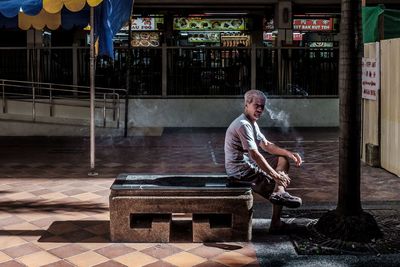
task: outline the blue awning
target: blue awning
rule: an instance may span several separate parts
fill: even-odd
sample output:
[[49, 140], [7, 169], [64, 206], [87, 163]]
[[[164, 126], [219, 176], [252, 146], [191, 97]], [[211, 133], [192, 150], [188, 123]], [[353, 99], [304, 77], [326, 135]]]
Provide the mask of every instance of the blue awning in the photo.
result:
[[[103, 0], [102, 3], [95, 7], [95, 35], [99, 42], [99, 54], [113, 57], [113, 43], [112, 39], [124, 24], [130, 18], [133, 0]], [[11, 28], [18, 28], [18, 14], [21, 11], [27, 15], [32, 16], [38, 15], [42, 11], [43, 5], [43, 0], [2, 0], [0, 3], [0, 27]], [[72, 12], [65, 8], [61, 10], [61, 28], [70, 29], [73, 27], [84, 27], [89, 24], [90, 11], [86, 4], [86, 7], [77, 12]]]
[[113, 58], [113, 38], [116, 34], [121, 28], [125, 22], [129, 20], [133, 3], [133, 0], [104, 0], [102, 5], [96, 8], [95, 29], [99, 29], [96, 32], [99, 42], [99, 55], [107, 55]]
[[43, 5], [43, 0], [2, 0], [0, 3], [0, 13], [4, 16], [10, 18], [17, 16], [20, 11], [21, 11], [28, 15], [32, 16], [37, 15], [42, 9]]

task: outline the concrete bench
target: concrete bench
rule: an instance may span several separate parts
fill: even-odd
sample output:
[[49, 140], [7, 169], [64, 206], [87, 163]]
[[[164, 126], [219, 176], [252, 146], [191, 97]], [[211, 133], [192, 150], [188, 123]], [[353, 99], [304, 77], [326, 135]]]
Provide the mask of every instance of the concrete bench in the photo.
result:
[[251, 237], [251, 227], [253, 198], [250, 187], [227, 187], [227, 177], [223, 175], [156, 175], [120, 174], [111, 186], [110, 203], [110, 233], [112, 242], [169, 242], [172, 218], [174, 213], [192, 214], [192, 242], [220, 241], [249, 241]]

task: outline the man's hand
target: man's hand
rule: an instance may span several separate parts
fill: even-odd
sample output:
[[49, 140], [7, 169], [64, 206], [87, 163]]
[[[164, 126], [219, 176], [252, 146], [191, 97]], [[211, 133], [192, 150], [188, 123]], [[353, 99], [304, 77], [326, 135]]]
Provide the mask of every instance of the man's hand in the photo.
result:
[[303, 162], [300, 155], [298, 153], [294, 153], [285, 149], [279, 147], [272, 143], [265, 140], [265, 142], [260, 142], [260, 146], [264, 149], [263, 150], [273, 155], [280, 156], [284, 156], [294, 161], [296, 166], [299, 167], [302, 163]]
[[301, 156], [297, 153], [291, 153], [290, 157], [295, 163], [297, 168], [298, 167], [302, 164], [302, 161], [303, 163]]
[[290, 183], [290, 178], [286, 173], [282, 171], [275, 172], [277, 173], [273, 175], [273, 178], [277, 184], [282, 186], [286, 188]]

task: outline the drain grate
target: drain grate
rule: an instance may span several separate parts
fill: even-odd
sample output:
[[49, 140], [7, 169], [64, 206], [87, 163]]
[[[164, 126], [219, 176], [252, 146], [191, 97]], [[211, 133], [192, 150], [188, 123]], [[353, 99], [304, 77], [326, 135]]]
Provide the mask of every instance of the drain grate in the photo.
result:
[[[372, 241], [374, 242], [366, 243], [348, 242], [329, 238], [316, 231], [315, 226], [316, 221], [308, 226], [306, 231], [290, 235], [292, 241], [298, 254], [303, 255], [340, 255], [344, 254], [357, 255], [374, 255], [398, 253], [400, 252], [400, 217], [395, 210], [386, 210], [366, 210], [373, 215], [379, 226], [383, 234], [383, 238]], [[304, 210], [302, 211], [287, 212], [289, 217], [306, 218], [310, 218], [315, 219], [321, 216], [327, 211], [315, 210]]]

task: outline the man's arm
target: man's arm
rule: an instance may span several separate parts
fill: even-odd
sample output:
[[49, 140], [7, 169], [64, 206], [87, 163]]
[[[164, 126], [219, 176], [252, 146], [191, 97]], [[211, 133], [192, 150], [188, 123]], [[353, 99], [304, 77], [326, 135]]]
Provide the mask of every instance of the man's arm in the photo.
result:
[[271, 142], [270, 142], [266, 140], [262, 140], [260, 143], [260, 147], [265, 151], [273, 155], [279, 156], [283, 156], [292, 159], [295, 163], [298, 168], [302, 163], [302, 160], [299, 154], [298, 153], [294, 153], [285, 149], [279, 147]]
[[287, 187], [290, 182], [290, 180], [288, 176], [280, 174], [271, 167], [261, 153], [256, 149], [250, 149], [249, 152], [250, 157], [256, 162], [259, 167], [273, 178], [277, 184]]

